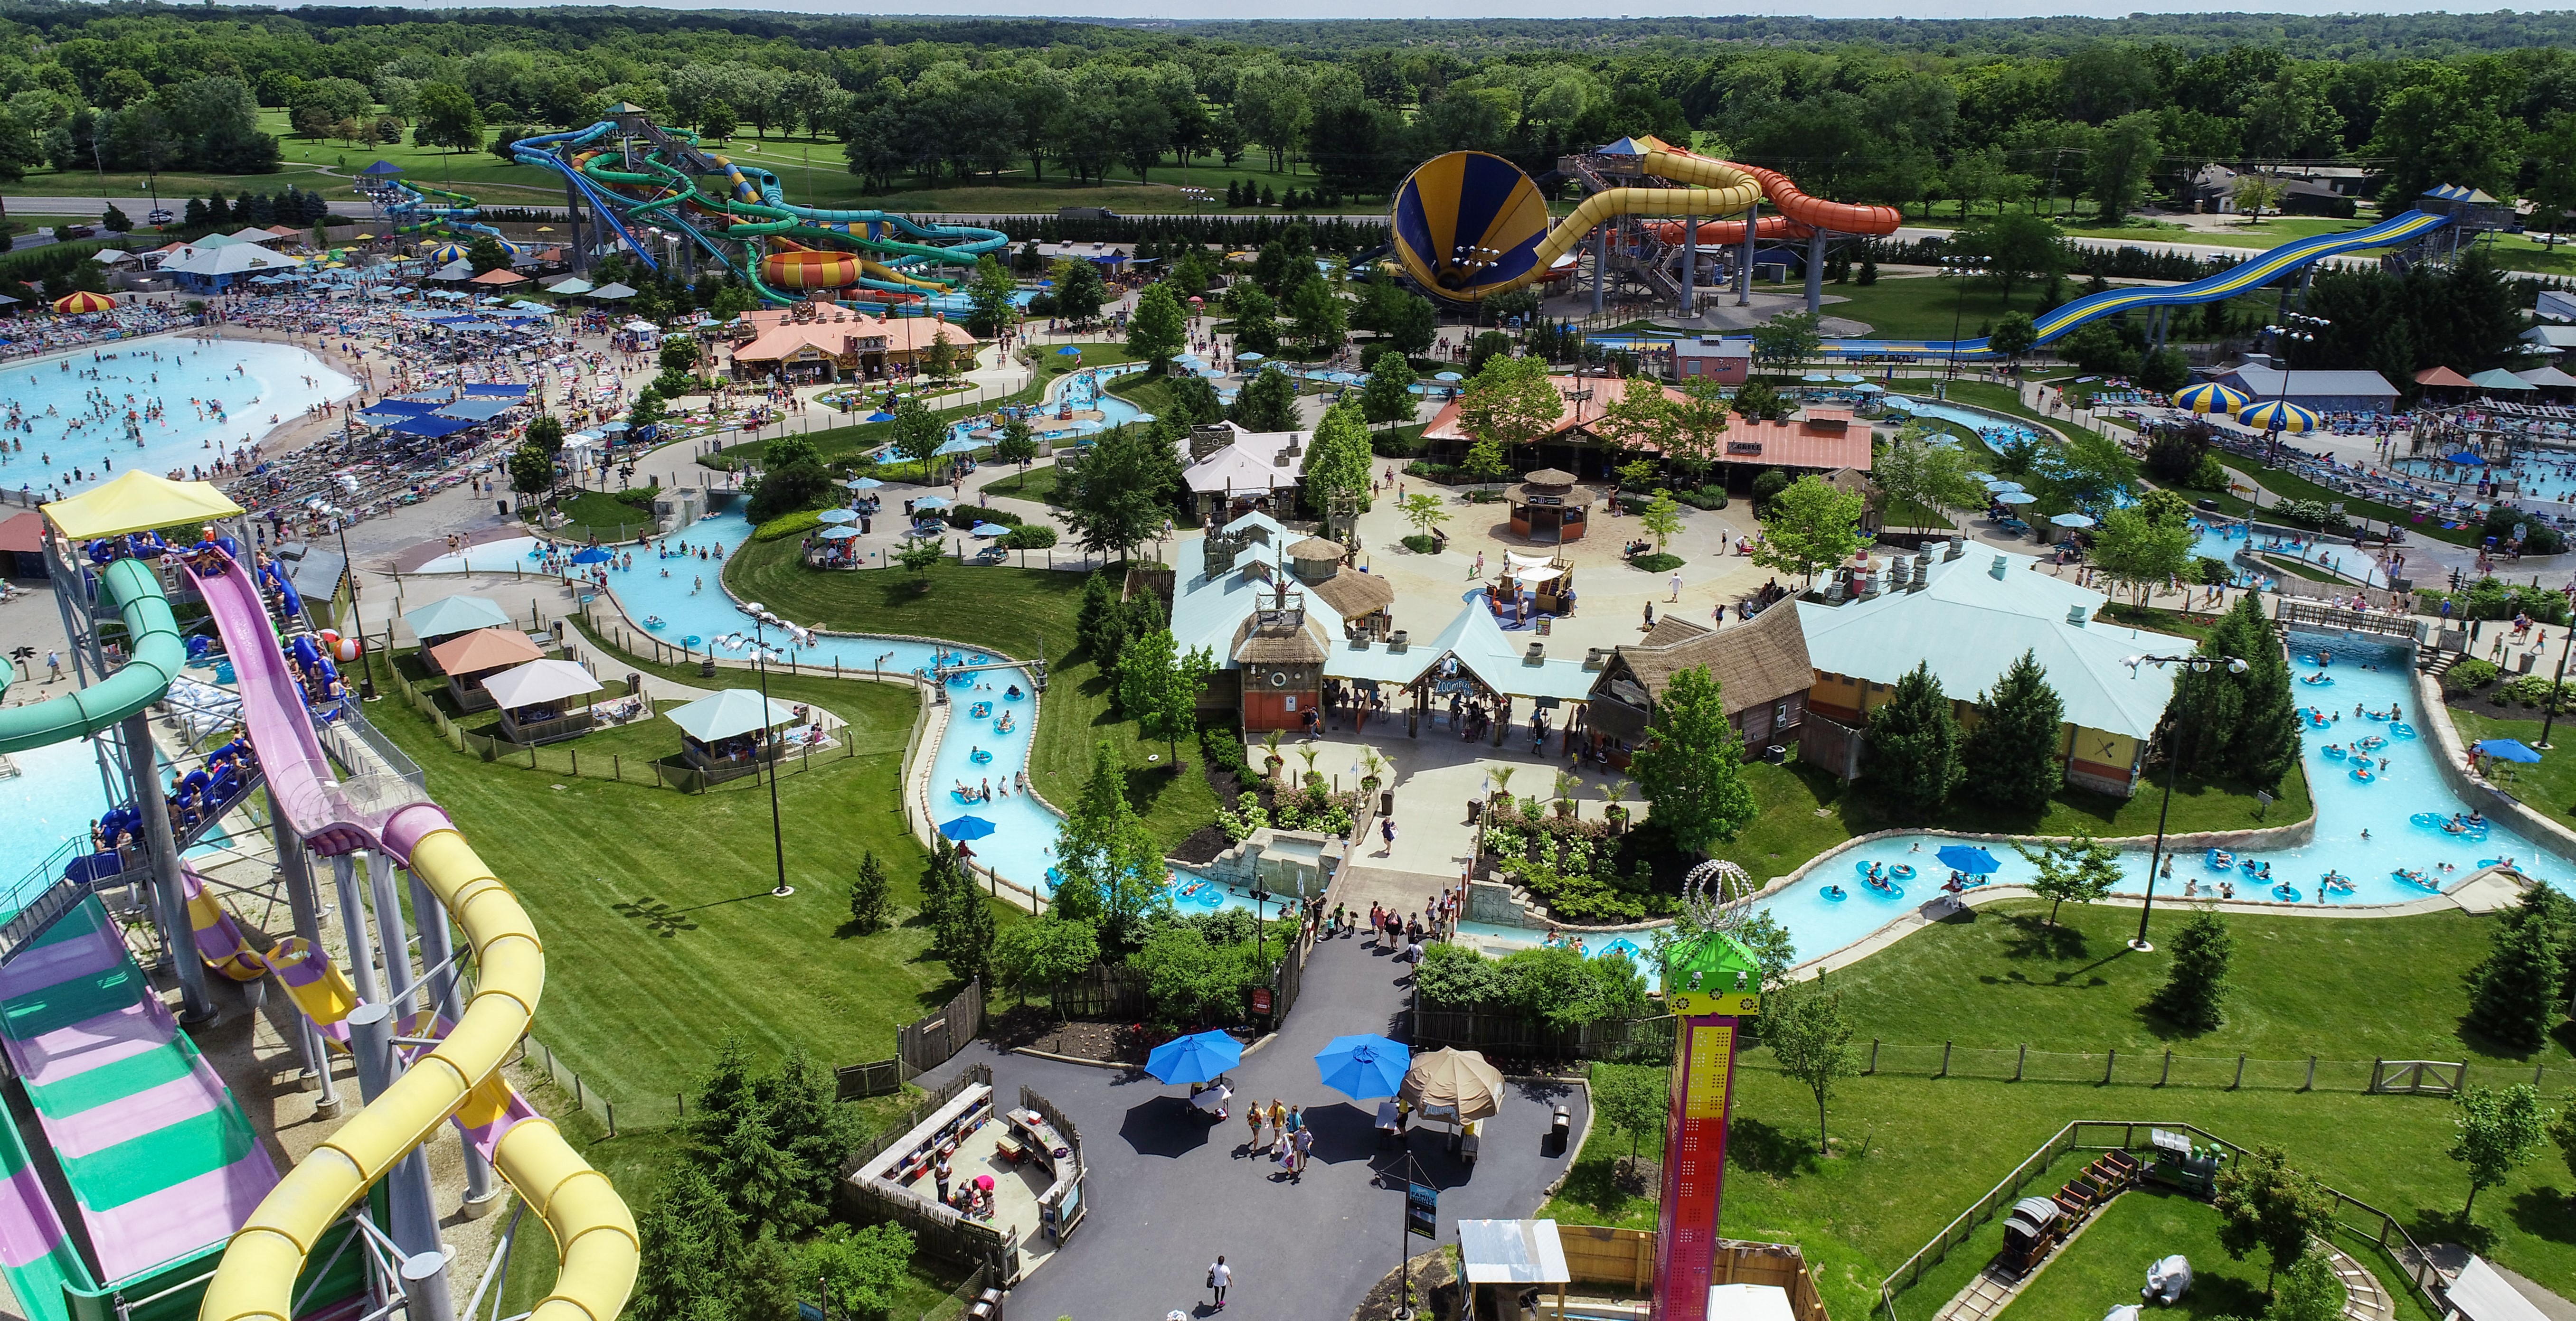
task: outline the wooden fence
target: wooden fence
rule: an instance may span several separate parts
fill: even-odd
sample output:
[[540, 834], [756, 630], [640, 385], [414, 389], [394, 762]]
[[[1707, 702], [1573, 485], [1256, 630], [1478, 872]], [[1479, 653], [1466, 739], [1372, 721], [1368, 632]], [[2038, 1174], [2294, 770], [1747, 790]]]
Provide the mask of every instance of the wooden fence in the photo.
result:
[[838, 1067], [834, 1070], [836, 1083], [836, 1100], [844, 1102], [898, 1093], [907, 1078], [900, 1057], [884, 1060]]
[[1620, 1063], [1668, 1062], [1673, 1056], [1674, 1020], [1669, 1016], [1637, 1020], [1605, 1020], [1570, 1029], [1556, 1029], [1518, 1014], [1474, 1009], [1445, 1009], [1425, 1007], [1416, 996], [1408, 1013], [1407, 1043], [1418, 1050], [1447, 1046], [1479, 1050], [1490, 1055], [1529, 1060], [1599, 1060]]
[[[2047, 1181], [2057, 1160], [2071, 1152], [2151, 1150], [2150, 1135], [2156, 1128], [2190, 1135], [2203, 1144], [2224, 1148], [2233, 1160], [2245, 1157], [2245, 1149], [2189, 1123], [2172, 1121], [2077, 1121], [2067, 1124], [1886, 1277], [1880, 1288], [1881, 1307], [1888, 1321], [1904, 1321], [1896, 1303], [1920, 1278], [2018, 1198], [2032, 1183]], [[2407, 1280], [2428, 1315], [2446, 1315], [2447, 1309], [2431, 1291], [2442, 1282], [2429, 1256], [2393, 1216], [2330, 1187], [2325, 1190], [2334, 1200], [2336, 1225], [2375, 1247], [2383, 1268]]]
[[980, 1034], [984, 1022], [985, 996], [979, 979], [975, 979], [941, 1010], [897, 1029], [897, 1057], [909, 1074], [916, 1076], [944, 1064]]
[[1094, 964], [1082, 973], [1058, 985], [1052, 992], [1052, 1003], [1061, 1016], [1097, 1019], [1142, 1019], [1148, 1008], [1143, 979], [1125, 968], [1103, 962]]
[[2474, 1071], [2487, 1083], [2529, 1082], [2547, 1091], [2576, 1083], [2576, 1069], [2542, 1062], [2529, 1067], [2417, 1060], [2302, 1058], [2258, 1058], [2247, 1054], [2203, 1056], [2160, 1050], [2057, 1051], [2029, 1045], [2010, 1047], [1965, 1047], [1949, 1043], [1896, 1043], [1873, 1039], [1865, 1050], [1862, 1073], [2058, 1084], [2300, 1092], [2454, 1094]]
[[860, 1223], [895, 1222], [913, 1232], [918, 1247], [937, 1257], [986, 1270], [988, 1280], [1007, 1287], [1017, 1281], [1017, 1239], [1013, 1233], [967, 1217], [926, 1197], [908, 1194], [883, 1181], [859, 1181], [856, 1173], [973, 1085], [991, 1086], [991, 1071], [986, 1065], [972, 1064], [878, 1133], [844, 1164], [837, 1187], [844, 1211]]
[[[1572, 1282], [1605, 1284], [1642, 1295], [1654, 1284], [1658, 1237], [1656, 1231], [1581, 1225], [1558, 1224], [1558, 1235]], [[1787, 1294], [1794, 1321], [1827, 1321], [1827, 1311], [1799, 1248], [1789, 1245], [1720, 1239], [1715, 1248], [1712, 1284], [1747, 1284], [1780, 1288]]]

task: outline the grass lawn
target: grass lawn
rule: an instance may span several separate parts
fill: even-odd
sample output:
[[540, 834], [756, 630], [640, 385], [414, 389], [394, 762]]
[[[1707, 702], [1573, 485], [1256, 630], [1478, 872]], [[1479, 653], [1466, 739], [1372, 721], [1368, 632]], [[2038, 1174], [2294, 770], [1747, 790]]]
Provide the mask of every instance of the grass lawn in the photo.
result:
[[642, 507], [620, 500], [612, 493], [593, 490], [583, 490], [560, 501], [558, 507], [567, 517], [567, 524], [552, 533], [557, 539], [578, 543], [596, 541], [602, 544], [613, 544], [641, 537], [654, 528], [650, 506]]
[[1001, 498], [1050, 505], [1057, 504], [1059, 469], [1050, 462], [982, 488], [986, 498]]
[[[928, 931], [910, 924], [863, 937], [844, 932], [846, 887], [861, 851], [873, 851], [888, 866], [901, 912], [915, 906], [923, 854], [906, 830], [899, 805], [900, 756], [915, 716], [915, 696], [908, 687], [798, 676], [772, 678], [776, 697], [825, 707], [848, 720], [859, 755], [783, 778], [778, 786], [792, 899], [774, 900], [768, 793], [730, 787], [703, 795], [531, 771], [457, 752], [407, 702], [381, 701], [369, 710], [374, 722], [426, 770], [430, 792], [526, 904], [547, 941], [550, 986], [537, 1034], [593, 1087], [642, 1124], [668, 1115], [671, 1097], [710, 1062], [724, 1037], [738, 1034], [763, 1058], [800, 1045], [826, 1065], [886, 1058], [895, 1024], [915, 1018], [952, 992], [946, 966], [925, 959]], [[624, 665], [695, 681], [696, 676], [625, 658]]]
[[2342, 583], [2347, 581], [2324, 569], [2287, 557], [2271, 555], [2258, 555], [2260, 561], [2275, 570], [2303, 580], [2327, 583]]
[[2039, 282], [2026, 282], [2016, 287], [2008, 304], [1991, 281], [1972, 281], [1963, 292], [1958, 282], [1946, 278], [1889, 276], [1868, 287], [1850, 282], [1826, 285], [1823, 314], [1868, 323], [1872, 338], [1947, 340], [1951, 338], [1977, 338], [1993, 322], [2012, 311], [2035, 315], [2043, 288]]
[[[2448, 1158], [2453, 1108], [2441, 1098], [2284, 1089], [2025, 1083], [1886, 1072], [1841, 1081], [1829, 1106], [1836, 1156], [1817, 1157], [1815, 1098], [1757, 1049], [1742, 1059], [1730, 1135], [1725, 1234], [1802, 1244], [1834, 1315], [1870, 1314], [1879, 1280], [2060, 1127], [2073, 1119], [2188, 1121], [2239, 1144], [2275, 1143], [2325, 1181], [2398, 1217], [2420, 1241], [2468, 1241], [2496, 1260], [2545, 1281], [2576, 1278], [2576, 1182], [2552, 1150], [2480, 1198], [2474, 1225], [2457, 1220], [2468, 1186]], [[2135, 912], [2068, 907], [2060, 934], [2043, 929], [2044, 904], [1999, 904], [1915, 935], [1834, 976], [1865, 1037], [1902, 1041], [2156, 1051], [2167, 1039], [2138, 1008], [2162, 977], [2162, 957], [2125, 951]], [[2368, 1059], [2374, 1055], [2494, 1062], [2487, 1082], [2529, 1077], [2529, 1063], [2500, 1061], [2457, 1038], [2458, 973], [2482, 952], [2493, 919], [2439, 914], [2385, 919], [2232, 918], [2238, 945], [2228, 1023], [2176, 1050], [2200, 1055]], [[1576, 1223], [1654, 1226], [1655, 1199], [1618, 1188], [1611, 1168], [1631, 1139], [1599, 1128], [1559, 1197], [1541, 1214]], [[2001, 1233], [1993, 1223], [1899, 1300], [1904, 1321], [1928, 1318], [1992, 1254]], [[2152, 934], [2168, 942], [2181, 914], [2161, 910]], [[2562, 1036], [2545, 1060], [2562, 1067], [2570, 1057]], [[2225, 1266], [2185, 1247], [2198, 1271]], [[2021, 1316], [2092, 1316], [2073, 1306]], [[1660, 1134], [1647, 1134], [1643, 1154], [1656, 1156]]]
[[[2560, 823], [2576, 829], [2576, 741], [2576, 717], [2561, 716], [2553, 725], [2550, 736], [2557, 749], [2543, 753], [2543, 760], [2531, 764], [2490, 763], [2490, 775], [2506, 775], [2509, 788], [2520, 801]], [[2513, 739], [2534, 747], [2540, 742], [2543, 720], [2527, 717], [2534, 708], [2482, 704], [2480, 711], [2445, 708], [2465, 744], [2491, 738]]]
[[2483, 529], [2475, 525], [2459, 529], [2448, 529], [2430, 520], [2418, 521], [2415, 511], [2397, 509], [2382, 503], [2324, 487], [2290, 472], [2216, 449], [2212, 450], [2224, 466], [2249, 478], [2278, 498], [2344, 504], [2347, 515], [2362, 523], [2377, 522], [2401, 527], [2408, 535], [2428, 537], [2471, 547], [2482, 542]]
[[802, 565], [794, 537], [768, 543], [750, 542], [728, 559], [724, 582], [743, 599], [762, 601], [783, 616], [833, 629], [940, 638], [1024, 659], [1037, 657], [1042, 639], [1049, 657], [1060, 658], [1074, 646], [1074, 620], [1086, 579], [1080, 573], [995, 566], [965, 566], [944, 560], [929, 571], [930, 590], [915, 591], [916, 575], [903, 571], [824, 572]]
[[1986, 409], [2030, 421], [2069, 436], [2091, 437], [2098, 434], [2062, 418], [2052, 418], [2022, 404], [2015, 387], [1980, 381], [1959, 380], [1950, 383], [1948, 394], [1951, 401]]
[[2187, 612], [2111, 601], [2098, 612], [2096, 618], [2140, 629], [2176, 635], [2197, 641], [2205, 639], [2213, 629], [2216, 615], [2206, 612]]
[[[1047, 349], [1040, 352], [1032, 384], [1008, 395], [967, 402], [936, 410], [943, 421], [953, 421], [1005, 405], [1036, 402], [1055, 378], [1077, 369], [1074, 357]], [[826, 464], [884, 444], [893, 439], [893, 421], [873, 423], [857, 423], [802, 433], [814, 442], [821, 458]], [[734, 443], [697, 461], [703, 466], [727, 471], [758, 462], [767, 441], [751, 440]], [[1093, 367], [1136, 361], [1120, 343], [1079, 343], [1081, 365]], [[914, 471], [910, 459], [891, 459], [898, 472]]]
[[[1111, 682], [1084, 651], [1064, 659], [1052, 672], [1031, 752], [1030, 775], [1042, 797], [1060, 808], [1072, 808], [1089, 779], [1098, 742], [1108, 740], [1126, 771], [1126, 798], [1167, 853], [1195, 831], [1214, 823], [1217, 802], [1200, 765], [1195, 738], [1180, 739], [1176, 761], [1171, 743], [1142, 737], [1135, 722], [1115, 715], [1110, 706]], [[1059, 575], [1080, 582], [1078, 575]]]

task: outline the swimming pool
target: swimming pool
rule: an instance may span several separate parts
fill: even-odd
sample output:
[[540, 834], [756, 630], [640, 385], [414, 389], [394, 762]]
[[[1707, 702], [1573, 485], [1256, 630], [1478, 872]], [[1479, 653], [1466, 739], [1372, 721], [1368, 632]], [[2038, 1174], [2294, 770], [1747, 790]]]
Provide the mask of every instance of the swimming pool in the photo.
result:
[[[345, 397], [358, 386], [303, 347], [257, 340], [206, 340], [184, 335], [162, 335], [13, 363], [0, 372], [0, 396], [17, 406], [30, 428], [0, 432], [25, 450], [0, 455], [0, 486], [60, 486], [67, 492], [83, 489], [135, 467], [160, 474], [205, 465], [299, 417], [312, 405]], [[138, 413], [141, 447], [124, 430], [129, 407]], [[156, 399], [165, 409], [160, 418], [142, 420], [139, 413]], [[202, 412], [190, 400], [220, 402], [223, 413]], [[104, 413], [94, 412], [93, 391], [105, 394]], [[84, 472], [77, 482], [67, 475], [75, 465]]]

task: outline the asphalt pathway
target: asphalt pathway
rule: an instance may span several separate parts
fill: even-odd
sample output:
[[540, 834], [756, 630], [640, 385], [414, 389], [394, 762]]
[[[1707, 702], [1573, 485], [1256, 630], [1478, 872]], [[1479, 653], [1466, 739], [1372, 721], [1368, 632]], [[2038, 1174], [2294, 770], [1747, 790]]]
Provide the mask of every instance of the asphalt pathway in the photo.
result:
[[[936, 1082], [975, 1062], [989, 1064], [1002, 1102], [1015, 1105], [1026, 1084], [1056, 1104], [1082, 1134], [1090, 1212], [1067, 1245], [1013, 1291], [1011, 1311], [1033, 1317], [1156, 1318], [1177, 1310], [1210, 1317], [1205, 1271], [1221, 1252], [1235, 1272], [1226, 1317], [1318, 1319], [1350, 1316], [1372, 1285], [1396, 1264], [1403, 1219], [1406, 1150], [1381, 1145], [1373, 1126], [1375, 1102], [1355, 1103], [1321, 1086], [1313, 1058], [1334, 1036], [1375, 1031], [1401, 1039], [1404, 968], [1356, 937], [1319, 943], [1305, 970], [1300, 996], [1279, 1036], [1231, 1072], [1238, 1089], [1230, 1119], [1215, 1124], [1187, 1105], [1187, 1087], [1164, 1085], [1149, 1077], [1011, 1054], [980, 1041], [925, 1082]], [[1531, 1216], [1570, 1158], [1547, 1142], [1553, 1105], [1569, 1105], [1574, 1133], [1582, 1132], [1587, 1106], [1582, 1088], [1567, 1083], [1514, 1081], [1485, 1133], [1480, 1158], [1471, 1169], [1449, 1155], [1441, 1131], [1414, 1129], [1407, 1144], [1424, 1180], [1441, 1190], [1438, 1215], [1445, 1241], [1453, 1241], [1456, 1220]], [[1294, 1184], [1249, 1149], [1242, 1105], [1274, 1098], [1304, 1108], [1317, 1137], [1310, 1167]]]

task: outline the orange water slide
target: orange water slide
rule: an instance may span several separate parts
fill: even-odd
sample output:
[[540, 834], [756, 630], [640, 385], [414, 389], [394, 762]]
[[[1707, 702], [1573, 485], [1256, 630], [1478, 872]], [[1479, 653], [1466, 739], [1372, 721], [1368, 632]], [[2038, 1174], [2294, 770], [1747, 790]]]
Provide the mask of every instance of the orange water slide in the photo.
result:
[[[1894, 207], [1825, 201], [1805, 194], [1788, 177], [1770, 169], [1717, 160], [1666, 144], [1652, 137], [1639, 137], [1638, 142], [1683, 158], [1708, 162], [1743, 173], [1758, 182], [1774, 213], [1756, 221], [1755, 238], [1805, 240], [1821, 229], [1844, 234], [1887, 235], [1902, 224], [1902, 214]], [[1702, 246], [1722, 246], [1740, 243], [1744, 237], [1743, 222], [1721, 220], [1700, 223], [1696, 239]], [[1644, 228], [1657, 240], [1668, 243], [1678, 242], [1682, 232], [1681, 221], [1649, 222]]]

